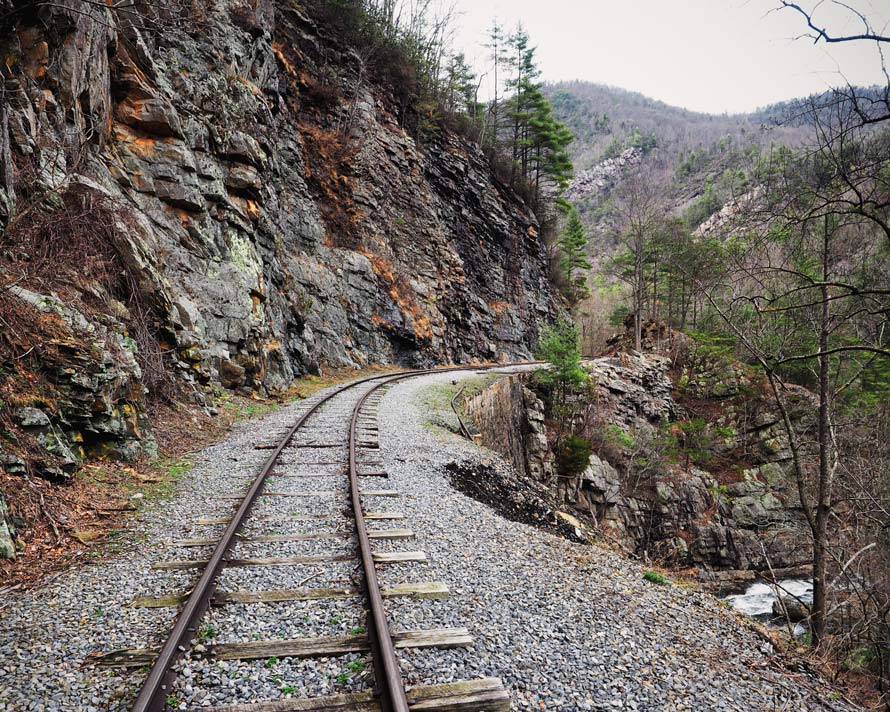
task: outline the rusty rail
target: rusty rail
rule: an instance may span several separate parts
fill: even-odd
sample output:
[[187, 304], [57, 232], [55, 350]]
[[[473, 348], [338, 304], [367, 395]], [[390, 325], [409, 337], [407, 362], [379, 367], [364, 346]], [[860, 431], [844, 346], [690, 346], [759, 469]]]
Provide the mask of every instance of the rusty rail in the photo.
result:
[[461, 385], [460, 389], [453, 395], [450, 402], [451, 408], [457, 418], [460, 432], [466, 439], [472, 441], [473, 439], [472, 435], [466, 426], [456, 406], [456, 402], [465, 389], [465, 385]]
[[173, 677], [172, 668], [178, 657], [189, 647], [191, 637], [195, 634], [197, 623], [208, 607], [216, 587], [218, 576], [235, 538], [261, 491], [269, 474], [276, 464], [279, 457], [302, 425], [326, 403], [350, 388], [378, 379], [387, 378], [386, 374], [358, 380], [332, 392], [320, 400], [301, 416], [264, 463], [262, 468], [216, 546], [198, 582], [195, 586], [153, 665], [132, 707], [132, 712], [163, 712], [166, 707], [166, 697], [172, 687]]
[[359, 485], [357, 462], [357, 435], [358, 421], [362, 407], [370, 396], [384, 386], [415, 374], [410, 374], [390, 379], [365, 393], [354, 408], [349, 428], [349, 473], [352, 504], [364, 575], [364, 587], [370, 608], [368, 632], [375, 664], [375, 675], [381, 709], [390, 712], [409, 712], [409, 708], [394, 645], [388, 626], [369, 537], [366, 529]]
[[[363, 378], [336, 389], [324, 397], [302, 414], [265, 461], [261, 470], [224, 532], [163, 645], [132, 707], [131, 712], [164, 712], [174, 679], [173, 667], [179, 656], [187, 650], [196, 631], [198, 622], [209, 606], [216, 588], [218, 576], [238, 532], [247, 518], [269, 475], [281, 454], [304, 423], [324, 405], [347, 390], [375, 380], [385, 380], [364, 394], [353, 410], [349, 434], [349, 471], [352, 500], [361, 552], [367, 597], [371, 605], [370, 637], [376, 669], [383, 673], [376, 680], [383, 712], [408, 712], [408, 705], [393, 642], [387, 624], [360, 498], [356, 457], [356, 431], [360, 411], [370, 395], [386, 385], [413, 377], [437, 373], [500, 368], [506, 364], [484, 366], [463, 366], [447, 368], [406, 371]], [[507, 366], [531, 365], [539, 362], [524, 362]]]

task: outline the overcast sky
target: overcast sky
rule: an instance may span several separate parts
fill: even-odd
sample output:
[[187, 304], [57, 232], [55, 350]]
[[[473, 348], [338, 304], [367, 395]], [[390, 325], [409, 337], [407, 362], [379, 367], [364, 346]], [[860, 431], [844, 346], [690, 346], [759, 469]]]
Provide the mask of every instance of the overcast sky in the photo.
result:
[[[839, 71], [853, 83], [867, 85], [886, 82], [880, 71], [880, 58], [874, 43], [814, 45], [811, 40], [792, 40], [806, 29], [802, 18], [789, 10], [769, 13], [778, 3], [773, 0], [456, 0], [459, 28], [455, 37], [456, 48], [463, 50], [479, 72], [489, 68], [483, 48], [487, 29], [496, 15], [508, 27], [522, 21], [537, 49], [544, 80], [580, 79], [622, 87], [681, 107], [714, 113], [749, 111], [770, 103], [813, 93], [844, 82]], [[861, 23], [854, 23], [847, 12], [826, 0], [816, 14], [839, 34], [861, 30]], [[887, 30], [890, 19], [890, 0], [847, 0], [867, 15], [877, 30]]]

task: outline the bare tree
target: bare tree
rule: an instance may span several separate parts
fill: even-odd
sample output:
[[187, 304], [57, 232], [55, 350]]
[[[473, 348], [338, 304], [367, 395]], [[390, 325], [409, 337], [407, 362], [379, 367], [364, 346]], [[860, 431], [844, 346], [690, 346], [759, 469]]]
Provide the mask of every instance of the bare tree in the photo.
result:
[[[715, 290], [707, 291], [713, 307], [766, 374], [784, 424], [802, 508], [812, 534], [814, 591], [812, 626], [814, 645], [825, 642], [831, 535], [829, 523], [835, 515], [836, 478], [841, 462], [837, 442], [837, 423], [842, 395], [857, 385], [878, 359], [890, 357], [890, 283], [887, 279], [888, 262], [883, 225], [888, 216], [883, 208], [879, 218], [862, 210], [860, 183], [851, 183], [850, 174], [859, 167], [863, 152], [869, 150], [867, 136], [855, 145], [838, 145], [835, 131], [821, 131], [816, 149], [796, 156], [781, 153], [770, 170], [758, 214], [730, 242], [724, 258], [731, 261], [725, 296], [714, 298]], [[806, 383], [816, 390], [815, 440], [794, 427], [788, 380]], [[872, 165], [873, 179], [887, 169], [890, 160], [885, 153], [882, 165]], [[817, 116], [822, 108], [813, 104], [812, 111]]]
[[660, 182], [660, 175], [648, 166], [639, 166], [621, 184], [615, 191], [615, 205], [621, 231], [620, 239], [626, 250], [614, 260], [613, 269], [616, 275], [628, 284], [631, 290], [635, 348], [639, 351], [642, 347], [642, 322], [649, 292], [646, 265], [650, 249], [665, 214], [665, 210], [658, 187]]
[[[880, 65], [885, 80], [884, 87], [878, 90], [858, 88], [848, 81], [845, 86], [832, 89], [820, 102], [827, 108], [839, 103], [851, 108], [860, 126], [879, 124], [890, 120], [890, 77], [884, 55], [884, 45], [890, 42], [890, 35], [886, 34], [885, 29], [876, 29], [865, 12], [856, 8], [853, 3], [837, 0], [803, 3], [780, 0], [774, 11], [787, 11], [795, 13], [803, 19], [807, 29], [796, 39], [809, 39], [815, 44], [874, 43], [879, 57]], [[857, 25], [862, 29], [848, 33], [836, 33], [828, 27], [820, 13], [833, 9], [846, 16], [843, 25]]]

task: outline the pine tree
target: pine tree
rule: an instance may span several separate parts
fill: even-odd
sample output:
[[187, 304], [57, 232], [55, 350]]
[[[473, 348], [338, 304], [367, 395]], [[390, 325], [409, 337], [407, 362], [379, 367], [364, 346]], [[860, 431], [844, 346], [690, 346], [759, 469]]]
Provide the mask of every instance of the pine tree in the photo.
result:
[[514, 73], [507, 83], [507, 87], [514, 92], [510, 100], [509, 115], [512, 121], [511, 151], [513, 163], [511, 171], [511, 182], [516, 183], [517, 171], [521, 171], [522, 179], [528, 178], [527, 167], [528, 149], [523, 144], [527, 139], [529, 121], [532, 114], [530, 101], [533, 97], [532, 90], [535, 86], [534, 80], [541, 74], [535, 63], [536, 48], [529, 46], [529, 35], [520, 25], [508, 38], [508, 45], [513, 53], [509, 62]]
[[447, 66], [445, 87], [446, 95], [446, 106], [451, 113], [466, 113], [473, 117], [477, 116], [477, 107], [475, 75], [467, 62], [464, 54], [460, 53], [451, 57]]
[[570, 205], [567, 214], [566, 226], [560, 236], [558, 243], [561, 255], [560, 266], [566, 285], [566, 297], [573, 304], [586, 296], [589, 292], [587, 286], [587, 272], [593, 267], [588, 259], [586, 250], [588, 243], [586, 228], [577, 209]]
[[[493, 97], [489, 107], [489, 113], [491, 117], [491, 128], [490, 133], [484, 126], [481, 143], [485, 146], [489, 144], [493, 147], [497, 146], [500, 127], [500, 92], [501, 80], [500, 71], [506, 60], [506, 36], [502, 26], [495, 17], [489, 30], [489, 42], [483, 46], [489, 50], [492, 63], [493, 75]], [[490, 144], [487, 141], [490, 134]]]
[[570, 130], [555, 118], [552, 105], [547, 99], [538, 85], [532, 85], [527, 88], [527, 100], [531, 111], [528, 122], [527, 138], [522, 143], [529, 153], [528, 161], [529, 173], [525, 178], [533, 181], [536, 197], [540, 199], [543, 180], [549, 181], [560, 193], [567, 186], [573, 172], [573, 167], [567, 148], [574, 138]]

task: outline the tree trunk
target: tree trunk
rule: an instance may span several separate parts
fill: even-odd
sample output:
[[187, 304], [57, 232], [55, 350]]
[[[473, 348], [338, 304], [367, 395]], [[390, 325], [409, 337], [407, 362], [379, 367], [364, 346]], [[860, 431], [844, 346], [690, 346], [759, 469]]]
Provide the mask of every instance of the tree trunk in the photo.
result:
[[639, 236], [637, 242], [635, 253], [635, 269], [634, 308], [635, 350], [642, 351], [641, 337], [642, 329], [642, 320], [643, 302], [645, 297], [646, 289], [644, 278], [644, 258], [643, 241], [642, 236]]
[[4, 188], [6, 192], [8, 213], [5, 217], [6, 222], [11, 221], [15, 213], [15, 195], [14, 166], [12, 158], [7, 107], [7, 99], [5, 87], [0, 87], [0, 187]]
[[831, 510], [832, 471], [833, 472], [830, 416], [831, 396], [829, 343], [831, 312], [830, 292], [827, 283], [830, 277], [829, 236], [829, 220], [826, 215], [823, 228], [822, 261], [821, 311], [819, 327], [819, 406], [818, 425], [819, 471], [813, 542], [813, 603], [811, 617], [812, 645], [817, 648], [824, 642], [826, 622], [826, 541], [827, 523]]
[[658, 260], [658, 253], [656, 249], [653, 256], [652, 279], [653, 284], [652, 293], [651, 318], [657, 322], [659, 313], [658, 306], [658, 271], [659, 267]]

